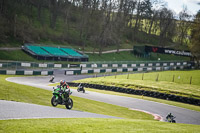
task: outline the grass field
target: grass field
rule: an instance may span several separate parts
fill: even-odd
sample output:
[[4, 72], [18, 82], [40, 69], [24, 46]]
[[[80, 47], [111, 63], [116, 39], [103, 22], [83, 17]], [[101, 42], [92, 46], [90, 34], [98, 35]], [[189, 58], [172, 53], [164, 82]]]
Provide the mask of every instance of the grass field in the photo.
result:
[[[136, 74], [122, 75], [103, 77], [86, 79], [80, 80], [76, 82], [82, 82], [94, 84], [98, 84], [111, 86], [115, 86], [128, 88], [139, 89], [154, 91], [156, 91], [164, 93], [172, 94], [189, 97], [196, 98], [200, 99], [200, 70], [196, 70], [192, 71], [172, 71], [158, 72], [154, 72], [142, 74]], [[190, 84], [190, 80], [192, 76], [192, 84]], [[155, 80], [158, 78], [158, 81]], [[173, 80], [174, 78], [174, 82], [172, 82]]]
[[[50, 101], [52, 96], [52, 91], [50, 91], [29, 86], [12, 83], [5, 80], [5, 78], [9, 77], [11, 76], [0, 75], [0, 99], [3, 100], [16, 101], [21, 102], [30, 103], [48, 106], [52, 106], [51, 105]], [[73, 96], [71, 96], [74, 102], [74, 105], [73, 110], [77, 110], [84, 111], [101, 114], [108, 115], [110, 115], [123, 118], [134, 119], [144, 119], [151, 120], [154, 118], [151, 115], [137, 111], [133, 111], [126, 108], [114, 105], [104, 103], [86, 99]], [[65, 108], [65, 106], [60, 105], [57, 107], [61, 108]]]
[[163, 122], [152, 121], [146, 120], [141, 120], [119, 119], [105, 119], [83, 118], [70, 118], [68, 119], [43, 119], [21, 120], [1, 120], [0, 123], [0, 133], [37, 133], [41, 132], [48, 133], [46, 132], [57, 133], [65, 132], [76, 133], [125, 133], [129, 132], [134, 133], [171, 133], [169, 132], [178, 133], [199, 133], [200, 127], [199, 125], [179, 124], [174, 124]]
[[[120, 132], [118, 133], [127, 132], [139, 132], [144, 133], [167, 132], [196, 133], [200, 130], [200, 125], [180, 124], [174, 124], [163, 122], [154, 121], [152, 116], [141, 112], [130, 110], [126, 108], [104, 103], [90, 100], [73, 96], [71, 97], [74, 101], [74, 110], [78, 110], [85, 111], [102, 114], [115, 116], [127, 119], [112, 119], [90, 118], [72, 118], [64, 119], [66, 118], [60, 119], [62, 118], [54, 119], [33, 119], [11, 120], [0, 120], [0, 133], [9, 133], [28, 132], [32, 133], [39, 132], [53, 132], [57, 133], [64, 132], [74, 132], [79, 133], [85, 132], [90, 133], [94, 132], [101, 133], [107, 133]], [[51, 95], [52, 97], [51, 91], [41, 89], [24, 85], [17, 84], [6, 81], [5, 78], [14, 76], [0, 75], [0, 99], [8, 100], [12, 100], [22, 102], [38, 104], [47, 106], [51, 106], [50, 103]], [[60, 108], [65, 108], [62, 106], [57, 106]]]

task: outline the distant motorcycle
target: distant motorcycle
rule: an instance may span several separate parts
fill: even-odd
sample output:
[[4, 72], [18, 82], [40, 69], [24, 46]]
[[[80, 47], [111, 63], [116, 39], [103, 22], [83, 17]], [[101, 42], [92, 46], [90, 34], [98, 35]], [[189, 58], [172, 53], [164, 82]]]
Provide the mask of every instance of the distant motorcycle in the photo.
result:
[[83, 91], [83, 93], [85, 93], [85, 89], [84, 88], [81, 84], [82, 83], [80, 83], [77, 89], [78, 92]]
[[54, 78], [54, 76], [52, 76], [50, 80], [49, 81], [49, 82], [53, 82]]
[[166, 118], [167, 122], [174, 123], [176, 123], [175, 118], [177, 117], [173, 116], [170, 112], [170, 114], [168, 114]]
[[57, 86], [57, 88], [52, 88], [54, 89], [52, 93], [53, 93], [53, 98], [52, 96], [51, 103], [53, 107], [54, 105], [54, 107], [58, 105], [58, 104], [65, 105], [65, 106], [67, 109], [71, 109], [73, 106], [73, 101], [69, 96], [73, 93], [69, 91], [71, 90], [69, 89], [67, 89], [64, 93], [60, 86]]

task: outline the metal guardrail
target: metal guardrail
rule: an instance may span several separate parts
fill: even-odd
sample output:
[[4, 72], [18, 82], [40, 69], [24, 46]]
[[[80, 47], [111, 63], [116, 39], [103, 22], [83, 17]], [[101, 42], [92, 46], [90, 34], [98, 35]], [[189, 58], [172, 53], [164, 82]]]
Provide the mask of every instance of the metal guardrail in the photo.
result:
[[51, 63], [45, 62], [41, 63], [18, 61], [12, 62], [14, 61], [0, 61], [0, 69], [48, 69], [71, 68], [81, 68], [79, 69], [85, 68], [83, 69], [90, 68], [121, 68], [136, 67], [140, 67], [159, 66], [171, 66], [171, 64], [174, 65], [180, 65], [191, 64], [191, 66], [194, 66], [195, 63], [191, 61], [122, 61], [114, 62], [116, 61], [110, 62], [90, 62], [88, 63], [84, 62], [80, 64], [67, 64], [55, 63]]

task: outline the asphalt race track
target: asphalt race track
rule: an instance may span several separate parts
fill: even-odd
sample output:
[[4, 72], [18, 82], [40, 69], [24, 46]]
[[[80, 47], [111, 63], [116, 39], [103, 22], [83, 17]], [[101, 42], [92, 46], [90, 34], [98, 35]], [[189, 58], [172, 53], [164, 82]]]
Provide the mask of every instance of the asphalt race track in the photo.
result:
[[58, 108], [46, 106], [39, 105], [26, 103], [17, 102], [0, 100], [0, 118], [1, 120], [12, 119], [23, 119], [42, 118], [117, 118], [115, 117], [109, 116], [92, 113], [78, 111], [74, 110], [70, 110]]
[[[127, 97], [105, 94], [95, 92], [91, 92], [86, 90], [86, 93], [77, 92], [77, 91], [72, 89], [72, 95], [93, 100], [121, 106], [126, 107], [132, 109], [141, 110], [149, 112], [153, 114], [156, 114], [160, 116], [164, 119], [169, 112], [171, 112], [175, 117], [176, 115], [176, 122], [178, 123], [195, 124], [200, 125], [200, 112], [190, 110], [178, 107], [160, 103], [145, 100]], [[35, 77], [17, 77], [9, 78], [6, 80], [13, 82], [32, 86], [49, 90], [52, 90], [52, 87], [48, 86], [49, 82], [50, 76], [44, 76], [42, 77], [39, 76]], [[62, 78], [63, 79], [69, 82], [75, 80], [92, 77], [92, 75], [86, 75], [68, 76], [64, 75], [64, 71], [62, 70], [56, 70], [54, 74], [55, 78], [55, 82], [59, 82]]]

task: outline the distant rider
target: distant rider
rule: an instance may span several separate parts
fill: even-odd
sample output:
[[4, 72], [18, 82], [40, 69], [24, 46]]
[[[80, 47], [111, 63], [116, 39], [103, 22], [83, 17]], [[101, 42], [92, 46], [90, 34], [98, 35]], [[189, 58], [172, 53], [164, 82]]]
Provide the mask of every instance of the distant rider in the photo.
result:
[[79, 90], [83, 90], [83, 87], [81, 82], [78, 87], [79, 88], [81, 89]]
[[167, 120], [173, 120], [175, 117], [171, 114], [173, 113], [169, 113], [166, 117]]
[[53, 82], [54, 78], [54, 76], [52, 76], [49, 82]]

